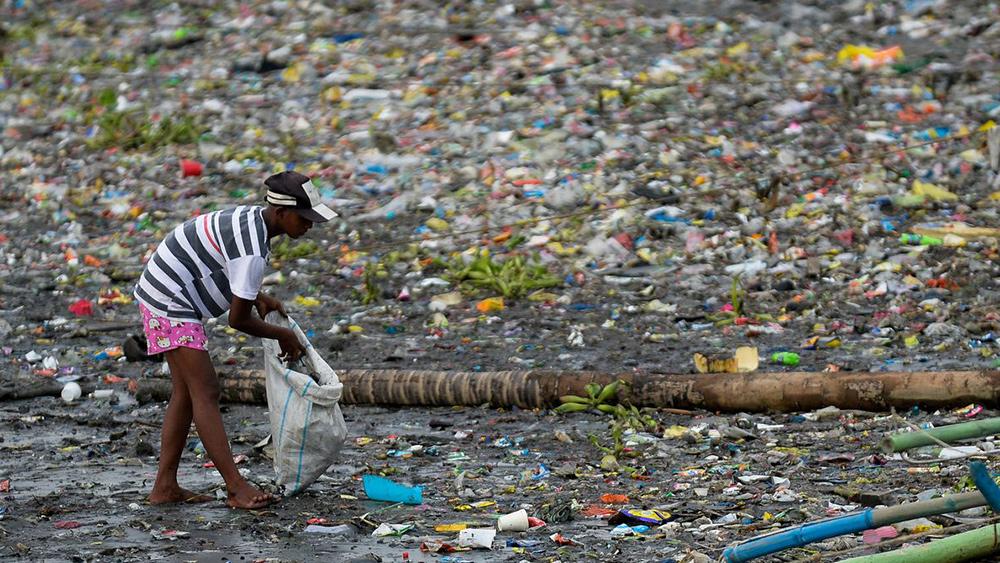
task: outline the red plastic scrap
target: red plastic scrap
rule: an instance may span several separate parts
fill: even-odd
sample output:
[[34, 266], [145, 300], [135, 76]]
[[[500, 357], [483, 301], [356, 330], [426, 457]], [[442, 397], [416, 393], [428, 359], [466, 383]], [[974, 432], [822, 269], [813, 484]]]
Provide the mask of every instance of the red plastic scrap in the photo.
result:
[[571, 539], [566, 537], [559, 533], [555, 533], [549, 538], [559, 545], [563, 546], [578, 545], [578, 543]]
[[93, 305], [89, 300], [81, 299], [69, 306], [69, 311], [78, 317], [85, 316], [90, 316], [94, 314]]
[[308, 519], [306, 523], [309, 525], [321, 525], [328, 524], [329, 520], [325, 518], [319, 517], [314, 517]]
[[617, 513], [617, 510], [611, 509], [596, 505], [589, 505], [582, 510], [581, 514], [586, 517], [603, 518], [609, 517]]

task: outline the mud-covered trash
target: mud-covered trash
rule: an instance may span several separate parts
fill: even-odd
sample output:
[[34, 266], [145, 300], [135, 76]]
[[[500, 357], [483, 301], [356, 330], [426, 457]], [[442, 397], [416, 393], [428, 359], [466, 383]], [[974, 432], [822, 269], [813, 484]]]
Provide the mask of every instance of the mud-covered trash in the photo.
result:
[[370, 534], [374, 537], [401, 536], [413, 529], [416, 525], [412, 524], [398, 524], [382, 523]]
[[163, 541], [175, 541], [179, 539], [184, 539], [190, 536], [190, 532], [169, 529], [160, 530], [151, 532], [152, 539]]

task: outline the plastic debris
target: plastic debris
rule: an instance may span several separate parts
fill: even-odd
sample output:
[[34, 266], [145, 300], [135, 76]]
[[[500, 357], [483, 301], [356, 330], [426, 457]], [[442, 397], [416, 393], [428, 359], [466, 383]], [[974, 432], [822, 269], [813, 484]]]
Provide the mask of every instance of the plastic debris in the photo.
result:
[[416, 486], [405, 486], [384, 478], [372, 475], [363, 475], [365, 494], [372, 500], [418, 505], [423, 502], [422, 493], [422, 487]]

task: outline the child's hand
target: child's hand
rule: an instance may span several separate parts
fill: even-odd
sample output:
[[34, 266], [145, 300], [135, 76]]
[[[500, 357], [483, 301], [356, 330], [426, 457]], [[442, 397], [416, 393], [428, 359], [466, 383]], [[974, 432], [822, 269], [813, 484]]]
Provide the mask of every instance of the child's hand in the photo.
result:
[[288, 364], [296, 362], [306, 351], [304, 347], [291, 329], [284, 329], [278, 340], [279, 345], [282, 353], [279, 356], [280, 359]]
[[254, 303], [259, 315], [262, 319], [266, 318], [267, 314], [272, 311], [278, 311], [283, 316], [287, 318], [287, 314], [281, 302], [275, 298], [261, 291]]

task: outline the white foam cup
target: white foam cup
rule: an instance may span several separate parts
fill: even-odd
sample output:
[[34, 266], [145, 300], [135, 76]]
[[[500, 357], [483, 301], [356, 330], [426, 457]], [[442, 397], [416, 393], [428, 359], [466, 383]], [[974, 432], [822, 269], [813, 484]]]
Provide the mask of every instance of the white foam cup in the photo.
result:
[[70, 382], [65, 384], [61, 392], [62, 399], [67, 403], [71, 403], [82, 396], [82, 389], [76, 382]]
[[526, 531], [529, 527], [528, 516], [526, 510], [522, 509], [515, 512], [500, 516], [497, 522], [497, 529], [500, 531], [511, 531], [515, 532]]

